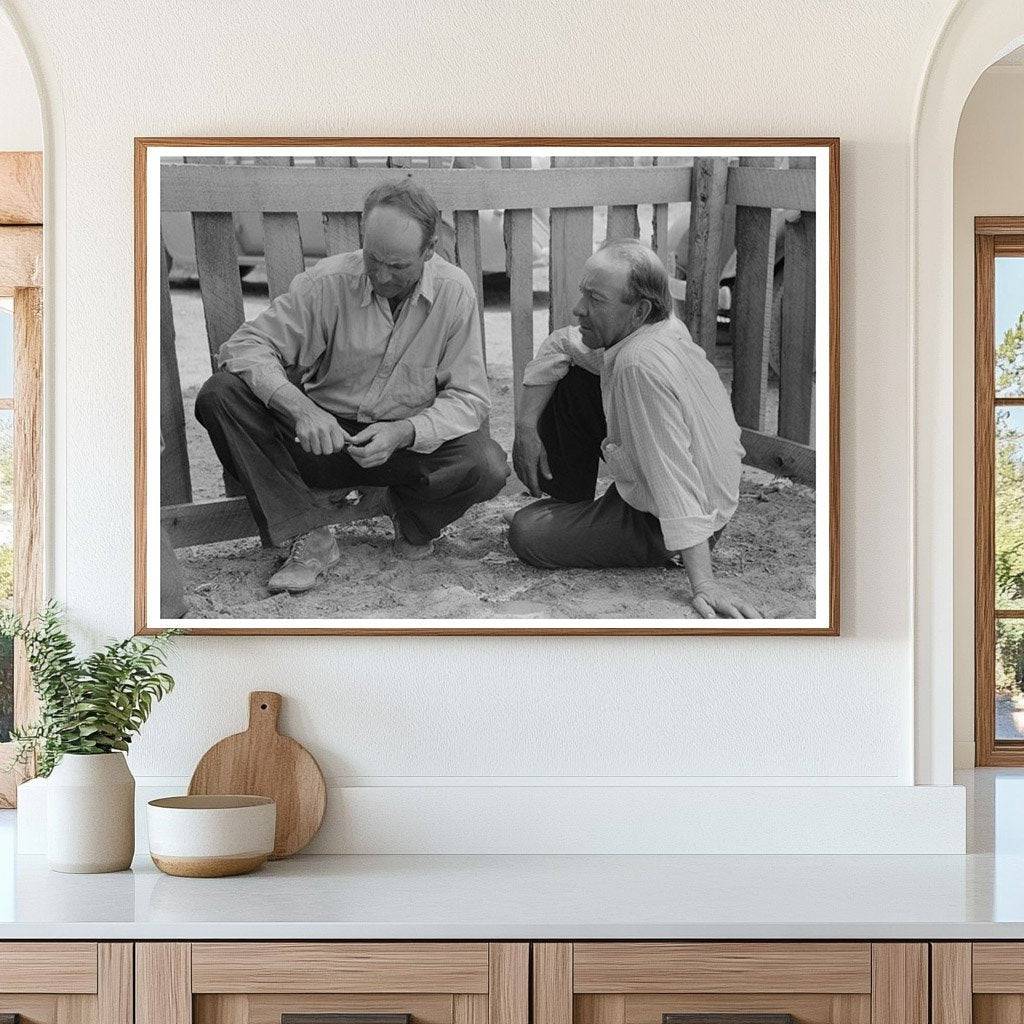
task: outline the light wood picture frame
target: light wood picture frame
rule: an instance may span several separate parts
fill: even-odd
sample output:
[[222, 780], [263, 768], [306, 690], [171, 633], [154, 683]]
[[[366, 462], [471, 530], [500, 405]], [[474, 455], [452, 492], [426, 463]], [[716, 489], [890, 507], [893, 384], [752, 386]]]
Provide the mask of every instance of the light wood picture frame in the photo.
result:
[[[136, 629], [143, 634], [174, 626], [199, 634], [480, 635], [837, 635], [839, 630], [839, 139], [827, 138], [141, 138], [135, 140], [136, 526]], [[359, 249], [362, 200], [377, 181], [407, 178], [429, 190], [443, 214], [437, 252], [462, 268], [476, 294], [488, 373], [504, 358], [510, 372], [491, 384], [491, 435], [508, 451], [525, 368], [548, 331], [570, 325], [583, 265], [604, 238], [639, 236], [667, 265], [676, 314], [727, 381], [749, 471], [764, 474], [740, 494], [740, 508], [757, 501], [786, 525], [762, 529], [751, 504], [746, 530], [725, 528], [715, 576], [764, 613], [755, 619], [701, 618], [690, 603], [686, 572], [662, 569], [615, 570], [604, 578], [581, 569], [547, 571], [520, 564], [495, 527], [493, 544], [461, 545], [442, 535], [442, 557], [376, 591], [356, 571], [322, 600], [258, 590], [275, 563], [259, 542], [249, 500], [208, 453], [199, 472], [193, 464], [205, 436], [191, 409], [204, 374], [215, 372], [219, 347], [319, 259]], [[355, 492], [330, 515], [343, 534], [372, 549], [382, 577], [392, 569], [383, 559], [385, 531], [366, 528]], [[509, 343], [496, 357], [489, 348], [490, 271], [507, 273], [499, 303]], [[175, 572], [183, 576], [188, 611], [166, 615], [160, 588]], [[501, 583], [478, 587], [482, 565]], [[489, 249], [495, 209], [499, 256]], [[759, 589], [749, 568], [765, 558]], [[797, 583], [782, 579], [781, 564], [800, 576]], [[782, 550], [798, 534], [798, 555]], [[686, 222], [673, 237], [675, 209]], [[577, 595], [562, 603], [550, 590]], [[508, 487], [525, 493], [514, 474]]]

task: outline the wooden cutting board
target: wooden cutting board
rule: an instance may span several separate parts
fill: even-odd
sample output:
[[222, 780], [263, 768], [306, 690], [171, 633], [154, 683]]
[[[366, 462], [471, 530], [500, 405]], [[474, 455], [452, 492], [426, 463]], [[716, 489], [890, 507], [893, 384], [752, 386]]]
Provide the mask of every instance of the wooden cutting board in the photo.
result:
[[325, 812], [326, 792], [323, 776], [315, 759], [296, 740], [278, 733], [278, 721], [282, 703], [281, 694], [259, 690], [249, 694], [249, 723], [246, 731], [229, 736], [215, 744], [200, 760], [192, 776], [188, 791], [190, 795], [231, 794], [258, 795], [274, 799], [277, 805], [276, 835], [272, 860], [292, 856], [305, 847], [318, 832]]

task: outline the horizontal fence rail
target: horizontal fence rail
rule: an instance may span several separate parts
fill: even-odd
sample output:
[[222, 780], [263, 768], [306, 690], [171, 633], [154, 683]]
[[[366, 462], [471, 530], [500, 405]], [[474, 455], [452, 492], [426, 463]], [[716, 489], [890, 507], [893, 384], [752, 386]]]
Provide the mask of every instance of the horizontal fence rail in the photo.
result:
[[[317, 157], [315, 164], [292, 165], [289, 158], [259, 158], [252, 164], [225, 164], [221, 158], [195, 157], [161, 166], [161, 212], [190, 214], [211, 368], [216, 368], [216, 352], [244, 320], [236, 215], [257, 214], [262, 225], [269, 298], [282, 294], [306, 264], [298, 215], [318, 215], [327, 256], [352, 251], [360, 247], [360, 216], [366, 192], [384, 179], [412, 178], [430, 192], [447, 219], [437, 252], [466, 271], [478, 297], [482, 329], [484, 301], [480, 211], [503, 210], [503, 237], [509, 286], [514, 404], [519, 408], [524, 368], [534, 354], [534, 211], [546, 209], [549, 228], [548, 328], [553, 330], [570, 323], [583, 265], [594, 250], [595, 207], [608, 207], [606, 237], [640, 236], [639, 206], [649, 210], [643, 230], [669, 271], [678, 312], [711, 361], [725, 338], [731, 348], [733, 404], [748, 464], [813, 486], [816, 478], [813, 421], [815, 385], [815, 225], [816, 181], [813, 158], [792, 158], [785, 168], [774, 158], [748, 157], [736, 164], [720, 157], [696, 157], [692, 165], [632, 166], [629, 158], [605, 158], [616, 166], [595, 166], [595, 157], [553, 157], [551, 168], [532, 168], [528, 157], [503, 157], [500, 170], [459, 165], [445, 170], [434, 157], [428, 166], [410, 166], [408, 158], [390, 157], [389, 167], [359, 167], [349, 158]], [[161, 273], [161, 522], [174, 548], [254, 536], [257, 527], [235, 481], [224, 478], [224, 498], [194, 503], [166, 259]], [[377, 505], [353, 493], [321, 494], [326, 522], [349, 524]], [[677, 254], [669, 245], [669, 204], [689, 203], [688, 238]], [[721, 271], [734, 252], [736, 262], [727, 334], [718, 314]], [[769, 382], [777, 382], [778, 421], [768, 415]], [[686, 280], [675, 278], [677, 259]]]
[[275, 166], [174, 164], [161, 168], [161, 205], [163, 212], [244, 212], [361, 211], [367, 191], [382, 181], [412, 179], [428, 191], [442, 210], [479, 210], [683, 202], [689, 199], [689, 169], [680, 167], [511, 169], [348, 168], [308, 166], [280, 167]]
[[[465, 168], [457, 171], [422, 168], [340, 168], [331, 166], [219, 165], [191, 163], [164, 165], [161, 170], [161, 209], [165, 212], [246, 212], [361, 211], [366, 194], [377, 182], [410, 178], [429, 191], [441, 209], [478, 210], [526, 208], [612, 206], [688, 202], [690, 197], [690, 169], [685, 167], [603, 167], [532, 169], [489, 169]], [[741, 205], [812, 211], [815, 207], [815, 172], [777, 168], [729, 167], [726, 202]]]

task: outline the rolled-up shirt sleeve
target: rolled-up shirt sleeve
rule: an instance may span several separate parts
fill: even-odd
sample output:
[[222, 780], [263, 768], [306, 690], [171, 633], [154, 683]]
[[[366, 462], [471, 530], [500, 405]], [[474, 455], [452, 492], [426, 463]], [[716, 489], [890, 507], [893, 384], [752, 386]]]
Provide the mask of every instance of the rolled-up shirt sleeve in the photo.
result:
[[305, 371], [314, 366], [326, 349], [327, 337], [323, 307], [323, 281], [301, 274], [294, 279], [288, 291], [279, 296], [254, 319], [243, 324], [218, 350], [218, 365], [240, 377], [260, 400], [268, 405], [274, 393], [290, 383], [287, 370]]
[[616, 385], [626, 393], [619, 405], [620, 410], [621, 450], [605, 454], [613, 462], [626, 457], [635, 465], [615, 467], [644, 481], [655, 505], [650, 511], [659, 519], [666, 548], [670, 551], [686, 549], [708, 539], [717, 530], [717, 520], [708, 500], [703, 482], [692, 454], [692, 434], [677, 396], [649, 370], [637, 365], [623, 368]]
[[475, 294], [469, 292], [460, 298], [438, 362], [436, 377], [437, 396], [429, 407], [409, 418], [416, 432], [411, 449], [418, 453], [431, 453], [447, 441], [479, 430], [488, 414], [490, 406], [478, 310]]
[[571, 366], [577, 365], [595, 374], [600, 374], [605, 352], [601, 349], [592, 350], [583, 344], [577, 327], [570, 326], [555, 331], [542, 343], [536, 355], [524, 370], [523, 384], [528, 387], [556, 383], [565, 377]]

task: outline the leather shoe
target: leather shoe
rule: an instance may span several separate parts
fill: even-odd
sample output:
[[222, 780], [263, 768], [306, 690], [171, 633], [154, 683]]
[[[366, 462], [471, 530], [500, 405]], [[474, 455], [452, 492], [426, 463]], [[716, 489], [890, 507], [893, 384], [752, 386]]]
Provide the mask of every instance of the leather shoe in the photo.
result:
[[313, 589], [332, 567], [340, 561], [341, 554], [336, 541], [329, 528], [325, 527], [300, 536], [293, 541], [289, 555], [281, 568], [270, 577], [266, 586], [271, 593], [300, 593]]
[[434, 543], [432, 539], [423, 544], [416, 544], [412, 542], [404, 535], [390, 490], [385, 493], [386, 514], [391, 518], [394, 534], [394, 551], [400, 557], [407, 560], [421, 560], [432, 556], [434, 552]]
[[431, 556], [434, 552], [434, 541], [429, 539], [425, 544], [415, 544], [406, 538], [402, 530], [393, 497], [390, 488], [374, 488], [372, 493], [364, 499], [365, 503], [360, 505], [361, 517], [386, 516], [391, 520], [394, 534], [394, 550], [398, 556], [408, 560], [420, 560]]

